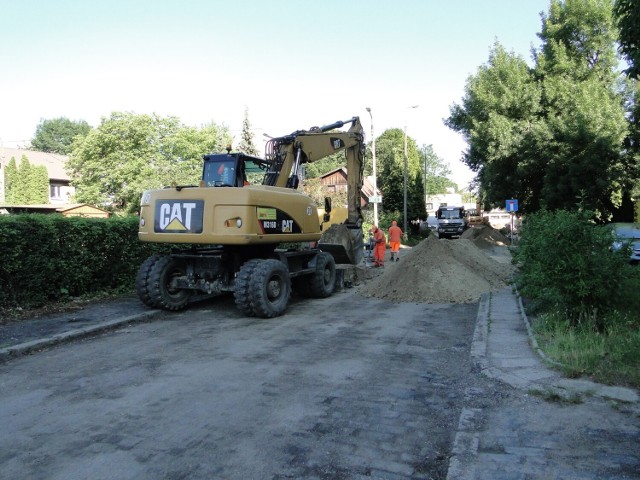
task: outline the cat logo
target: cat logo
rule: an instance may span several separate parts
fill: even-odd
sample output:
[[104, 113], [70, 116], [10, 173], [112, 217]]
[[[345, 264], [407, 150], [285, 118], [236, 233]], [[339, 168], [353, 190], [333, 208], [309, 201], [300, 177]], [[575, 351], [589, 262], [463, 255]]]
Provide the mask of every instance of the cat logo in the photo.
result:
[[293, 220], [283, 220], [282, 223], [282, 232], [285, 233], [292, 233], [293, 231]]
[[202, 225], [204, 201], [200, 200], [184, 201], [159, 200], [156, 204], [155, 214], [154, 231], [161, 233], [202, 233]]

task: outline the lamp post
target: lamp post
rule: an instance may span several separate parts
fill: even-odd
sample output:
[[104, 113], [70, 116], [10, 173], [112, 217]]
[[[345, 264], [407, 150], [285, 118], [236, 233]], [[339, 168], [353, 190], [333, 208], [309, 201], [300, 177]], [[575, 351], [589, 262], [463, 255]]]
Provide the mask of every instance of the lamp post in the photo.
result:
[[[407, 208], [407, 187], [408, 165], [407, 142], [407, 123], [405, 115], [404, 136], [404, 185], [403, 189], [404, 197], [404, 204], [403, 202], [404, 210], [403, 212], [404, 216], [404, 228], [403, 232], [405, 236], [408, 235]], [[414, 109], [419, 107], [419, 105], [408, 106], [407, 109]]]
[[[376, 154], [375, 143], [374, 128], [371, 109], [370, 107], [365, 107], [370, 116], [371, 120], [371, 126], [372, 148], [373, 174], [373, 193], [377, 198], [377, 175]], [[376, 200], [374, 203], [374, 225], [378, 226], [378, 203]]]

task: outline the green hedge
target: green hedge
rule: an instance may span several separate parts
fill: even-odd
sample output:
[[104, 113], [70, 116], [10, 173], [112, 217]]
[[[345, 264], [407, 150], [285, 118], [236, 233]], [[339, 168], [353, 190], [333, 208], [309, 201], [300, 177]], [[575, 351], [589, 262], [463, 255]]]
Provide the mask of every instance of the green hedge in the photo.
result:
[[640, 270], [628, 264], [629, 250], [612, 251], [613, 235], [610, 227], [595, 225], [591, 222], [592, 215], [588, 212], [550, 211], [542, 210], [527, 217], [522, 226], [518, 245], [514, 253], [514, 262], [519, 268], [516, 282], [522, 294], [530, 299], [541, 312], [561, 312], [573, 325], [587, 323], [597, 330], [601, 330], [606, 316], [613, 311], [636, 312], [640, 305], [637, 290], [640, 285]]
[[168, 245], [139, 242], [137, 237], [138, 217], [115, 217], [108, 219], [93, 219], [52, 215], [25, 214], [0, 216], [0, 308], [28, 308], [37, 307], [72, 296], [76, 296], [103, 291], [124, 291], [133, 290], [137, 268], [149, 255], [168, 250]]

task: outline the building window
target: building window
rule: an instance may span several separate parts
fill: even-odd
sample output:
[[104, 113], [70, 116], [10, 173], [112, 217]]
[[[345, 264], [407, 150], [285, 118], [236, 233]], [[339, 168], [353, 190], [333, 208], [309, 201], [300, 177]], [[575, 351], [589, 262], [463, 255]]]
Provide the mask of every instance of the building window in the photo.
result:
[[51, 184], [50, 187], [50, 198], [53, 199], [61, 199], [61, 185]]

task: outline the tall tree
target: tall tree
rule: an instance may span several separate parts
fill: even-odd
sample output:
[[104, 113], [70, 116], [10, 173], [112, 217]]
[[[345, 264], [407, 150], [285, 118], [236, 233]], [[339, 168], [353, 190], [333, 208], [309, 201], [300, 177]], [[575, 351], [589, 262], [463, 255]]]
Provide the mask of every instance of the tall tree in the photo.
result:
[[63, 117], [54, 119], [42, 120], [36, 128], [35, 136], [31, 141], [31, 149], [40, 151], [68, 155], [72, 150], [74, 138], [86, 136], [92, 128], [89, 125], [86, 121], [73, 121]]
[[536, 74], [543, 84], [542, 102], [550, 139], [540, 146], [548, 160], [541, 193], [541, 204], [550, 209], [569, 209], [578, 207], [594, 211], [601, 220], [608, 220], [621, 206], [626, 193], [630, 188], [630, 169], [626, 158], [622, 153], [623, 142], [628, 132], [622, 96], [617, 88], [617, 61], [615, 47], [617, 33], [613, 19], [611, 0], [588, 1], [568, 0], [564, 2], [552, 0], [548, 16], [543, 16], [543, 27], [540, 36], [544, 44], [537, 58]]
[[640, 0], [616, 0], [614, 4], [614, 12], [619, 30], [619, 49], [626, 58], [629, 64], [629, 66], [626, 72], [629, 76], [636, 79], [640, 79]]
[[438, 156], [434, 150], [432, 145], [423, 145], [419, 151], [419, 155], [424, 177], [423, 182], [425, 185], [426, 195], [433, 195], [446, 193], [448, 187], [458, 187], [448, 177], [452, 174], [448, 164], [445, 163], [444, 159]]
[[199, 129], [185, 126], [175, 117], [160, 117], [156, 115], [138, 115], [131, 113], [113, 112], [109, 118], [103, 118], [101, 124], [75, 145], [67, 166], [76, 189], [76, 200], [99, 205], [109, 205], [118, 210], [133, 212], [138, 210], [141, 193], [147, 189], [155, 189], [172, 184], [197, 184], [201, 174], [203, 154], [222, 149], [232, 141], [227, 129], [212, 124]]
[[17, 163], [15, 157], [11, 157], [4, 170], [5, 196], [5, 202], [8, 204], [16, 204], [14, 197], [16, 190], [13, 188], [17, 181], [18, 175], [18, 170]]
[[254, 156], [258, 156], [259, 152], [255, 146], [248, 113], [248, 108], [245, 107], [243, 122], [241, 141], [238, 147], [238, 151]]
[[[397, 211], [404, 215], [404, 147], [405, 135], [403, 130], [396, 128], [386, 130], [381, 136], [376, 139], [376, 157], [380, 167], [377, 185], [382, 192], [383, 200], [382, 206], [385, 212], [392, 212]], [[420, 218], [424, 218], [425, 214], [424, 186], [422, 180], [422, 172], [420, 155], [417, 149], [415, 140], [407, 136], [407, 220]], [[404, 222], [404, 218], [398, 218], [399, 223]]]
[[27, 156], [23, 155], [17, 166], [13, 156], [5, 169], [5, 200], [6, 204], [21, 205], [47, 204], [49, 197], [49, 179], [47, 170], [45, 166], [41, 166], [31, 165]]
[[523, 212], [532, 212], [542, 207], [570, 209], [583, 208], [595, 211], [602, 220], [610, 219], [621, 207], [633, 175], [627, 156], [622, 155], [622, 145], [627, 132], [622, 96], [617, 88], [616, 61], [614, 42], [616, 33], [612, 18], [612, 0], [551, 0], [549, 14], [542, 16], [542, 47], [535, 57], [536, 65], [531, 70], [522, 59], [507, 53], [497, 44], [490, 55], [489, 63], [468, 80], [462, 105], [453, 105], [447, 124], [464, 135], [469, 145], [463, 159], [478, 175], [479, 186], [490, 205], [504, 205], [504, 198], [520, 198]]
[[508, 51], [497, 42], [493, 47], [487, 63], [479, 68], [477, 74], [467, 80], [462, 105], [454, 104], [446, 124], [463, 135], [469, 146], [463, 155], [463, 160], [477, 175], [477, 180], [489, 206], [503, 205], [506, 198], [521, 198], [526, 209], [537, 210], [540, 188], [540, 168], [544, 158], [537, 154], [537, 140], [546, 138], [545, 124], [541, 119], [541, 89], [525, 60]]

